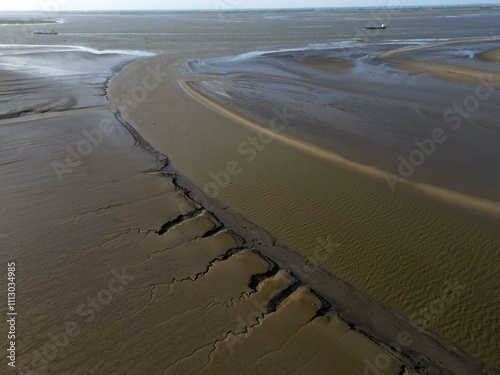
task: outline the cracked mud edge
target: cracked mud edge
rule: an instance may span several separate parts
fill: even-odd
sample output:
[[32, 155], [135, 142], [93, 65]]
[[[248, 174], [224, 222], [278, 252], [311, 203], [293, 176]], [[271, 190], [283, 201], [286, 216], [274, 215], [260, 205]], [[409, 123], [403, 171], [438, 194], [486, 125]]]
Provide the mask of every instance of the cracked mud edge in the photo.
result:
[[[270, 300], [265, 311], [260, 311], [260, 313], [252, 318], [253, 323], [248, 322], [239, 329], [226, 331], [222, 337], [206, 345], [197, 348], [190, 354], [179, 359], [167, 368], [165, 373], [179, 363], [190, 357], [195, 353], [199, 352], [206, 348], [211, 348], [208, 357], [208, 361], [202, 368], [198, 369], [198, 373], [211, 363], [212, 359], [212, 356], [219, 346], [233, 335], [233, 337], [240, 336], [244, 337], [249, 334], [251, 330], [258, 327], [264, 322], [265, 318], [277, 311], [279, 306], [300, 287], [301, 282], [292, 275], [293, 280], [290, 285], [284, 287], [273, 295]], [[263, 256], [264, 259], [270, 262], [270, 266], [272, 266], [268, 271], [256, 276], [261, 280], [271, 277], [276, 275], [279, 268], [276, 263], [272, 262], [269, 258]], [[249, 298], [257, 292], [257, 287], [258, 283], [256, 283], [254, 288], [252, 288], [252, 292], [248, 293]], [[317, 314], [311, 320], [311, 321], [320, 316]], [[317, 295], [312, 289], [311, 293]]]
[[[196, 186], [172, 166], [167, 156], [160, 153], [130, 124], [123, 118], [118, 110], [114, 110], [115, 117], [130, 134], [135, 142], [135, 146], [151, 154], [156, 158], [158, 170], [154, 171], [162, 174], [169, 178], [176, 189], [182, 192], [195, 209], [164, 224], [156, 233], [162, 235], [181, 223], [205, 212], [209, 213], [218, 223], [202, 237], [207, 237], [224, 230], [235, 239], [237, 246], [230, 249], [223, 255], [211, 261], [205, 270], [194, 277], [172, 282], [194, 281], [207, 273], [216, 262], [223, 261], [240, 251], [253, 249], [263, 258], [273, 264], [271, 270], [263, 274], [253, 276], [249, 285], [253, 290], [264, 279], [274, 275], [281, 269], [292, 271], [298, 267], [306, 266], [314, 269], [314, 274], [307, 278], [307, 283], [291, 271], [297, 282], [273, 298], [268, 305], [270, 312], [275, 311], [282, 302], [301, 286], [307, 286], [322, 302], [322, 306], [312, 320], [320, 316], [336, 316], [352, 329], [403, 362], [401, 374], [411, 371], [420, 374], [432, 374], [464, 375], [481, 374], [500, 375], [499, 370], [487, 370], [482, 363], [473, 359], [433, 332], [427, 331], [421, 332], [419, 328], [394, 311], [335, 276], [310, 264], [306, 258], [279, 243], [272, 235], [214, 199], [209, 198]], [[396, 337], [401, 332], [407, 332], [415, 340], [411, 347], [398, 350], [390, 343], [397, 342]]]

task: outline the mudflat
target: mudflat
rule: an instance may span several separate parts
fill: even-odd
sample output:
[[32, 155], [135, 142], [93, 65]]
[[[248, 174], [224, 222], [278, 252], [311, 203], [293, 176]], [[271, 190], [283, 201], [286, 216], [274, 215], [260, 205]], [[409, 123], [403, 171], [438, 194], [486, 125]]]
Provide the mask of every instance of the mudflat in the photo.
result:
[[[2, 148], [2, 258], [16, 261], [18, 284], [18, 368], [21, 372], [89, 374], [130, 373], [302, 373], [459, 374], [488, 373], [481, 361], [493, 368], [498, 362], [494, 324], [498, 317], [495, 307], [498, 207], [494, 116], [496, 92], [494, 54], [495, 39], [477, 42], [474, 62], [427, 53], [440, 46], [431, 37], [418, 43], [429, 48], [409, 51], [410, 41], [386, 41], [392, 34], [374, 36], [376, 44], [361, 43], [354, 29], [372, 15], [358, 13], [334, 15], [340, 24], [331, 27], [331, 13], [235, 13], [214, 18], [212, 14], [68, 15], [53, 36], [37, 35], [14, 48], [2, 50], [2, 100], [18, 94], [18, 106], [5, 107], [0, 125]], [[480, 82], [439, 75], [432, 63], [458, 66], [488, 80], [481, 92], [491, 94], [465, 125], [410, 177], [399, 176], [394, 193], [388, 185], [385, 172], [397, 177], [398, 154], [411, 153], [413, 144], [440, 125], [439, 112], [472, 91]], [[394, 24], [425, 19], [433, 25], [442, 14], [393, 14]], [[426, 57], [429, 75], [405, 65]], [[498, 15], [486, 11], [485, 26]], [[52, 81], [51, 96], [40, 95]], [[473, 25], [471, 13], [459, 14]]]

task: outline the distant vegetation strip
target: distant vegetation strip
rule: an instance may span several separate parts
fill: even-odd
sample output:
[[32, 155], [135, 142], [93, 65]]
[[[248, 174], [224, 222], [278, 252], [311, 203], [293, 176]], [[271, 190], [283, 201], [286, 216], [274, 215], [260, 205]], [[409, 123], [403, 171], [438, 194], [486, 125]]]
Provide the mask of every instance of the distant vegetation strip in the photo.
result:
[[53, 24], [58, 23], [58, 22], [54, 20], [34, 19], [0, 19], [0, 25], [9, 25], [30, 24]]

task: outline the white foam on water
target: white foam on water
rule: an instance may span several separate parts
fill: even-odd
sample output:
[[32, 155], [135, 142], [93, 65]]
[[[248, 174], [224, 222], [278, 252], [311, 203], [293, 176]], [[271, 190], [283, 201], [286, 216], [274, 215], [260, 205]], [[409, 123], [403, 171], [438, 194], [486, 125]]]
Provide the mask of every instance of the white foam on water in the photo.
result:
[[[7, 55], [28, 54], [36, 52], [45, 52], [49, 53], [56, 52], [73, 52], [82, 51], [91, 53], [97, 55], [114, 54], [129, 55], [143, 57], [155, 56], [156, 54], [151, 52], [132, 50], [96, 50], [91, 48], [79, 46], [55, 45], [26, 45], [4, 44], [0, 44], [0, 56]], [[7, 53], [1, 50], [5, 49]]]
[[359, 46], [361, 42], [350, 40], [348, 41], [337, 41], [325, 43], [310, 44], [305, 47], [283, 49], [279, 49], [263, 51], [261, 50], [248, 52], [241, 54], [232, 56], [228, 56], [220, 58], [210, 59], [205, 61], [222, 61], [227, 62], [243, 60], [261, 56], [279, 53], [285, 53], [298, 52], [310, 50], [333, 49], [341, 49]]

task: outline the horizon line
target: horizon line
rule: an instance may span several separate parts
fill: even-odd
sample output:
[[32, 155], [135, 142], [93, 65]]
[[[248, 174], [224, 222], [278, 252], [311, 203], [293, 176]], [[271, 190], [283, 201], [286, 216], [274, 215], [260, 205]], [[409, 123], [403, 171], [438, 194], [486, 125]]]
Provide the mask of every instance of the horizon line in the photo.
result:
[[[443, 4], [421, 5], [391, 6], [386, 5], [376, 6], [347, 6], [325, 7], [298, 7], [284, 8], [280, 7], [272, 8], [240, 8], [242, 9], [229, 8], [213, 9], [215, 8], [195, 9], [188, 8], [184, 9], [101, 9], [83, 9], [61, 10], [53, 10], [49, 13], [80, 12], [238, 12], [261, 11], [288, 11], [321, 10], [337, 10], [341, 9], [350, 10], [366, 10], [389, 9], [409, 9], [422, 8], [426, 9], [445, 8], [485, 8], [500, 7], [500, 2], [498, 3], [468, 4]], [[0, 12], [36, 12], [47, 13], [47, 11], [38, 9], [20, 10], [4, 10], [0, 9]]]

